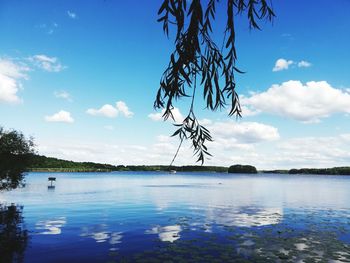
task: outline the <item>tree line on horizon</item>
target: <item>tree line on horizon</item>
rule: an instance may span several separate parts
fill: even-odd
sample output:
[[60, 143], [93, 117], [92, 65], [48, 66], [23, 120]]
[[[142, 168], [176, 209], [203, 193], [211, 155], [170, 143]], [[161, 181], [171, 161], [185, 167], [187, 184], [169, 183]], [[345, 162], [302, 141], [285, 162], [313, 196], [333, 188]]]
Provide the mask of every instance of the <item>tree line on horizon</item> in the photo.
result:
[[338, 175], [350, 175], [350, 167], [316, 168], [309, 168], [278, 170], [264, 170], [258, 171], [255, 166], [236, 164], [228, 167], [222, 166], [213, 166], [191, 165], [179, 166], [157, 165], [114, 165], [89, 162], [77, 162], [64, 160], [56, 158], [37, 155], [32, 155], [32, 161], [29, 167], [30, 171], [52, 171], [73, 171], [141, 171], [164, 171], [175, 170], [179, 172], [211, 172], [234, 173], [259, 173], [257, 172], [276, 174], [303, 174]]

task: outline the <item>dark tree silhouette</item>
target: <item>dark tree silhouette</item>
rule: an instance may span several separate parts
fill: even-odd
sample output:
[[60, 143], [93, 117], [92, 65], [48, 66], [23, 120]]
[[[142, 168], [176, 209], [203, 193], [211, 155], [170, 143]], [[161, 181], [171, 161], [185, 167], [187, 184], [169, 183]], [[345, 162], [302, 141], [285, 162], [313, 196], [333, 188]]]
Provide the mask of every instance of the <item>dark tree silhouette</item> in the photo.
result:
[[[236, 36], [234, 16], [246, 14], [251, 29], [260, 29], [257, 21], [264, 19], [271, 21], [275, 15], [271, 4], [266, 0], [194, 0], [190, 1], [184, 0], [164, 0], [157, 14], [161, 17], [157, 20], [163, 23], [163, 29], [166, 35], [169, 36], [169, 25], [176, 27], [175, 48], [170, 57], [170, 61], [162, 76], [154, 104], [155, 109], [165, 109], [163, 117], [166, 121], [169, 117], [174, 119], [172, 112], [174, 101], [183, 97], [192, 97], [191, 105], [187, 116], [181, 124], [175, 124], [178, 128], [173, 135], [180, 138], [179, 150], [184, 139], [190, 139], [195, 153], [198, 157], [197, 161], [203, 163], [206, 156], [210, 155], [205, 145], [206, 141], [213, 141], [209, 131], [199, 123], [194, 111], [194, 99], [198, 81], [203, 88], [203, 95], [207, 108], [213, 111], [230, 105], [229, 116], [241, 117], [241, 108], [236, 90], [235, 73], [242, 73], [236, 66], [237, 55], [235, 44]], [[225, 2], [227, 6], [226, 13], [226, 27], [221, 48], [212, 38], [212, 25], [216, 15], [216, 5], [220, 2]], [[219, 84], [223, 78], [223, 85]], [[192, 94], [188, 95], [191, 88]], [[171, 164], [177, 156], [177, 152]]]
[[23, 207], [13, 205], [7, 206], [0, 204], [0, 262], [23, 262], [24, 256], [24, 252], [26, 248], [28, 240], [28, 232], [25, 228], [22, 215]]
[[0, 127], [0, 190], [9, 189], [13, 189], [21, 185], [23, 181], [25, 171], [29, 163], [31, 156], [34, 152], [34, 144], [32, 138], [26, 139], [24, 135], [20, 132], [13, 130], [7, 131]]

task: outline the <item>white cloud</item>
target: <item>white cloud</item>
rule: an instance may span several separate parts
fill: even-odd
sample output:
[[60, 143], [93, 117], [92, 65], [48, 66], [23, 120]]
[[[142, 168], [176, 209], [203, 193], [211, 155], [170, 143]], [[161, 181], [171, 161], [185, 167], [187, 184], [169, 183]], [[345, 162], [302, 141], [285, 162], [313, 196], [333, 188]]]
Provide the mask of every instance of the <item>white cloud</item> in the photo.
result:
[[260, 123], [254, 122], [236, 122], [231, 120], [224, 122], [216, 122], [211, 125], [207, 127], [212, 133], [215, 140], [220, 139], [230, 139], [237, 143], [242, 144], [259, 143], [259, 142], [276, 140], [280, 138], [278, 131], [278, 129], [272, 126]]
[[157, 137], [157, 141], [163, 143], [167, 143], [171, 141], [171, 137], [168, 135], [158, 135]]
[[310, 62], [303, 60], [297, 63], [298, 67], [302, 68], [303, 67], [311, 67], [312, 65]]
[[55, 91], [54, 94], [55, 97], [58, 98], [64, 99], [68, 101], [72, 101], [72, 98], [70, 94], [66, 91], [62, 90], [63, 91]]
[[125, 117], [129, 118], [133, 116], [134, 114], [135, 113], [131, 112], [125, 102], [121, 101], [117, 101], [119, 102], [116, 102], [116, 108], [118, 111], [119, 112], [125, 116]]
[[116, 108], [109, 104], [105, 104], [99, 109], [95, 109], [91, 108], [86, 111], [86, 113], [87, 113], [94, 116], [102, 116], [110, 118], [114, 118], [117, 117], [118, 113], [118, 111]]
[[110, 125], [106, 125], [105, 124], [104, 129], [111, 131], [114, 130], [114, 126]]
[[[28, 65], [23, 62], [24, 61], [28, 62], [29, 61], [35, 66], [40, 68], [46, 71], [53, 72], [58, 72], [66, 68], [60, 63], [56, 57], [49, 57], [45, 55], [37, 55], [24, 59], [18, 59], [16, 60], [8, 58], [0, 58], [0, 100], [9, 103], [19, 103], [23, 100], [18, 96], [18, 92], [22, 89], [21, 79], [27, 80], [29, 78], [27, 74], [31, 69]], [[61, 92], [55, 92], [55, 96], [63, 99], [71, 100], [70, 96], [67, 92], [63, 91]], [[54, 25], [57, 27], [57, 24]]]
[[350, 143], [350, 133], [348, 134], [340, 134], [339, 136], [344, 142], [349, 143]]
[[[175, 120], [176, 123], [182, 123], [184, 119], [184, 118], [180, 111], [177, 107], [174, 107], [171, 111]], [[165, 110], [164, 108], [161, 112], [156, 113], [152, 113], [148, 115], [149, 118], [154, 121], [162, 121], [163, 119], [163, 117]], [[168, 119], [172, 120], [171, 118]]]
[[[322, 137], [307, 137], [293, 138], [280, 142], [277, 146], [277, 151], [281, 153], [279, 161], [283, 161], [290, 167], [326, 167], [343, 166], [348, 164], [350, 160], [350, 154], [348, 150], [350, 146], [350, 134], [341, 134], [336, 136]], [[271, 160], [274, 156], [270, 156]]]
[[71, 116], [70, 112], [69, 112], [62, 110], [50, 116], [45, 116], [45, 120], [48, 122], [58, 122], [73, 123], [74, 121], [74, 120]]
[[241, 104], [253, 111], [269, 113], [291, 118], [306, 123], [318, 122], [322, 119], [336, 113], [350, 113], [350, 93], [345, 90], [333, 88], [330, 84], [325, 81], [311, 81], [304, 84], [299, 81], [290, 81], [273, 85], [267, 90], [261, 93], [257, 93], [249, 97], [241, 97]]
[[25, 65], [20, 63], [16, 63], [10, 59], [4, 59], [0, 58], [0, 102], [3, 101], [9, 103], [20, 103], [21, 99], [18, 96], [18, 91], [22, 88], [20, 80], [23, 79], [28, 79], [27, 73], [30, 69]]
[[68, 9], [67, 14], [68, 16], [73, 19], [76, 19], [77, 17], [76, 13], [73, 12], [69, 10]]
[[[251, 152], [255, 150], [256, 146], [261, 143], [268, 142], [279, 140], [280, 136], [277, 128], [272, 126], [261, 123], [255, 122], [239, 122], [231, 120], [215, 122], [212, 121], [206, 124], [206, 128], [210, 131], [214, 141], [207, 144], [210, 152], [222, 152], [226, 151], [230, 152], [235, 151], [239, 151], [243, 152], [247, 151]], [[217, 158], [213, 158], [214, 160]]]
[[[231, 165], [237, 162], [237, 158], [232, 159], [232, 154], [237, 153], [241, 158], [243, 154], [247, 155], [246, 159], [252, 156], [254, 156], [256, 148], [261, 144], [266, 143], [271, 144], [275, 141], [279, 141], [280, 136], [277, 128], [265, 124], [253, 122], [240, 122], [230, 120], [217, 122], [210, 121], [206, 126], [212, 134], [214, 141], [207, 143], [208, 150], [215, 156], [206, 162], [206, 165]], [[179, 142], [178, 138], [167, 135], [157, 135], [157, 140], [149, 150], [148, 158], [153, 158], [157, 160], [152, 163], [159, 163], [160, 159], [164, 163], [172, 159], [176, 151]], [[185, 141], [176, 160], [176, 164], [192, 164], [196, 161], [189, 141]], [[244, 163], [251, 163], [247, 161]]]
[[306, 167], [311, 168], [345, 166], [350, 162], [350, 154], [348, 150], [350, 146], [349, 134], [342, 134], [344, 135], [325, 137], [305, 137], [286, 139], [281, 139], [274, 142], [267, 142], [259, 145], [255, 145], [250, 149], [239, 148], [239, 147], [226, 148], [226, 144], [219, 143], [218, 147], [208, 145], [210, 150], [213, 154], [215, 158], [206, 163], [214, 165], [218, 163], [222, 165], [231, 165], [236, 163], [247, 164], [251, 164], [255, 166], [259, 169], [285, 169]]
[[[254, 116], [260, 113], [262, 111], [251, 109], [253, 108], [250, 108], [245, 105], [241, 104], [242, 115], [243, 117], [247, 117]], [[240, 98], [244, 98], [243, 94]]]
[[311, 63], [305, 60], [302, 60], [298, 62], [294, 62], [293, 60], [288, 60], [281, 58], [275, 62], [275, 65], [273, 69], [271, 70], [274, 72], [285, 70], [288, 70], [289, 68], [289, 66], [294, 65], [298, 66], [300, 68], [304, 68], [311, 67], [312, 65]]
[[209, 125], [213, 123], [212, 120], [205, 118], [198, 120], [199, 124], [204, 126]]
[[[240, 155], [249, 153], [250, 157], [253, 154], [257, 146], [264, 143], [272, 143], [279, 140], [280, 136], [277, 128], [265, 124], [253, 122], [239, 122], [230, 120], [226, 121], [216, 122], [209, 120], [206, 126], [212, 134], [214, 141], [212, 142], [208, 142], [207, 145], [209, 152], [213, 153], [214, 157], [206, 161], [206, 165], [230, 165], [236, 163], [231, 159], [231, 155], [237, 151]], [[173, 158], [179, 143], [178, 137], [171, 137], [168, 135], [159, 135], [156, 142], [152, 146], [148, 147], [148, 152], [146, 159], [143, 159], [148, 163], [158, 163], [167, 164]], [[193, 164], [197, 160], [193, 156], [193, 150], [189, 141], [185, 141], [176, 160], [176, 164], [182, 165], [185, 164]]]
[[115, 108], [113, 105], [107, 104], [103, 105], [100, 109], [96, 109], [92, 108], [89, 109], [85, 112], [87, 113], [94, 116], [102, 116], [110, 118], [114, 118], [118, 116], [119, 113], [123, 115], [128, 118], [132, 117], [134, 114], [135, 113], [131, 112], [125, 102], [121, 101], [117, 101]]
[[278, 59], [275, 63], [275, 65], [273, 69], [271, 70], [275, 72], [279, 71], [286, 70], [288, 69], [290, 65], [294, 63], [292, 60], [288, 60], [282, 58]]
[[65, 69], [66, 67], [67, 66], [63, 66], [59, 61], [57, 57], [51, 57], [41, 54], [40, 55], [36, 55], [29, 58], [29, 61], [33, 62], [35, 66], [36, 66], [46, 71], [51, 72], [59, 72]]
[[[119, 164], [132, 164], [136, 165], [143, 164], [147, 164], [151, 165], [158, 164], [168, 165], [173, 157], [178, 145], [178, 139], [170, 136], [167, 141], [166, 136], [162, 136], [159, 138], [151, 138], [146, 142], [136, 145], [129, 140], [125, 141], [125, 143], [119, 143], [117, 138], [110, 140], [103, 138], [88, 142], [80, 139], [82, 138], [70, 138], [64, 137], [53, 140], [44, 141], [39, 138], [36, 140], [38, 152], [47, 156], [51, 156], [68, 160], [81, 161], [90, 161], [102, 163]], [[187, 142], [185, 142], [175, 163], [193, 164], [195, 161], [192, 150], [189, 146]]]

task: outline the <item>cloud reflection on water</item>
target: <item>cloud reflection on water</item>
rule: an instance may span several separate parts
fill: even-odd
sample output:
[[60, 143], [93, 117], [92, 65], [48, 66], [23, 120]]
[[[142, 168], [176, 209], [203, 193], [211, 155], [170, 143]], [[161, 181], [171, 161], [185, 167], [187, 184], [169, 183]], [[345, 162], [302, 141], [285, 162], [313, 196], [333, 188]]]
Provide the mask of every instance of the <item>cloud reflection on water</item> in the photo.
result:
[[82, 227], [82, 231], [80, 235], [82, 237], [88, 237], [93, 239], [98, 243], [103, 243], [107, 242], [112, 246], [109, 250], [114, 251], [118, 249], [115, 245], [120, 244], [123, 237], [122, 232], [111, 232], [107, 230], [107, 225], [105, 224], [101, 224], [99, 225], [87, 227]]
[[215, 208], [207, 210], [207, 220], [220, 225], [227, 226], [247, 227], [260, 226], [272, 225], [277, 224], [281, 222], [283, 218], [283, 209], [278, 207], [272, 208], [261, 207], [252, 209], [253, 208], [237, 207], [227, 207], [225, 208]]
[[158, 226], [154, 227], [150, 230], [148, 230], [144, 233], [149, 234], [158, 234], [159, 239], [164, 242], [171, 242], [171, 243], [181, 238], [180, 233], [182, 229], [180, 225], [170, 225], [168, 226], [163, 226], [165, 227]]
[[39, 230], [45, 230], [47, 231], [40, 232], [37, 234], [50, 235], [56, 235], [61, 234], [61, 229], [66, 223], [67, 222], [65, 217], [60, 217], [56, 219], [55, 219], [40, 221], [36, 223], [36, 227], [35, 228]]
[[[261, 189], [258, 187], [251, 187], [244, 177], [242, 182], [231, 182], [227, 181], [218, 186], [218, 179], [208, 178], [206, 183], [202, 182], [198, 184], [202, 187], [197, 187], [193, 190], [194, 183], [192, 182], [193, 178], [171, 178], [171, 184], [163, 182], [159, 183], [158, 188], [153, 185], [147, 185], [147, 190], [152, 200], [156, 210], [164, 214], [174, 209], [190, 210], [192, 215], [197, 215], [197, 222], [192, 222], [191, 229], [199, 229], [206, 232], [211, 232], [213, 224], [225, 226], [250, 227], [272, 225], [278, 224], [282, 221], [284, 214], [282, 201], [275, 200], [275, 195], [271, 195], [268, 190], [269, 188], [265, 185]], [[265, 199], [258, 198], [266, 191]], [[259, 183], [260, 186], [264, 183]], [[170, 191], [169, 186], [172, 186]]]

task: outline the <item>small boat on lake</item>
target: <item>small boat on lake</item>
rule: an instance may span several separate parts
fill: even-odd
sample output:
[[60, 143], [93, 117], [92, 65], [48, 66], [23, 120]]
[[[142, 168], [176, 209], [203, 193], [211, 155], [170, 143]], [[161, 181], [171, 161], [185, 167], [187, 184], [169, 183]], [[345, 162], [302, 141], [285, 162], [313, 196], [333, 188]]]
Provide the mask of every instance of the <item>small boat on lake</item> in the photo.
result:
[[177, 171], [175, 170], [169, 170], [169, 173], [175, 174]]

